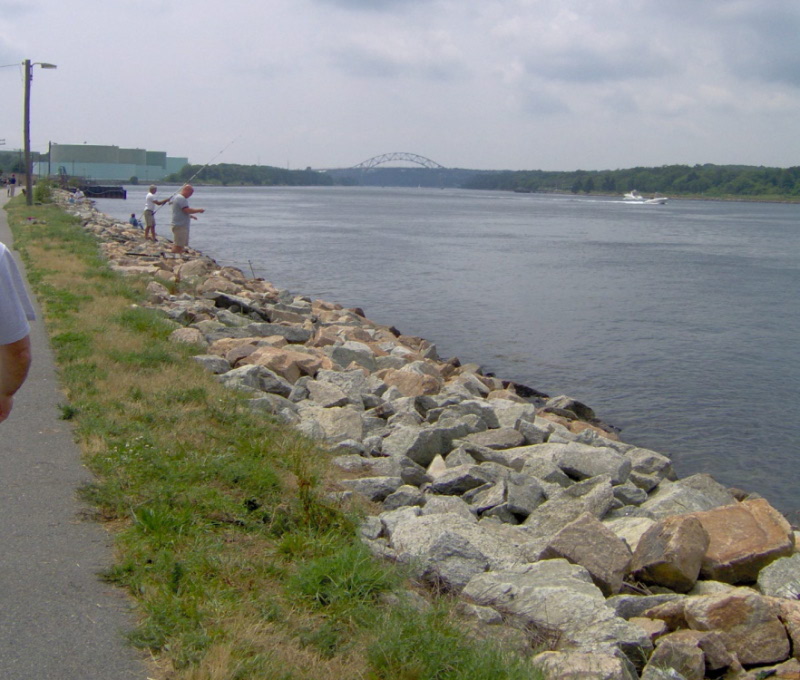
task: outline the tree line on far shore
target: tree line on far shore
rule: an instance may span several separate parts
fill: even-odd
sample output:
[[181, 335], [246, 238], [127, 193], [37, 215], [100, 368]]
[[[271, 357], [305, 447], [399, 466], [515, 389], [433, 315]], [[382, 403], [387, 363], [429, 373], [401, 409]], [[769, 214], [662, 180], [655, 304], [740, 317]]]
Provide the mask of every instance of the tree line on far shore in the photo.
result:
[[186, 182], [191, 180], [198, 183], [228, 185], [275, 186], [328, 186], [333, 184], [332, 179], [324, 173], [320, 173], [308, 168], [304, 170], [291, 170], [271, 166], [228, 164], [220, 164], [204, 166], [187, 164], [178, 172], [165, 177], [163, 181], [174, 182]]
[[627, 169], [592, 171], [512, 171], [476, 174], [463, 188], [536, 192], [561, 192], [614, 194], [636, 190], [644, 194], [657, 193], [673, 195], [688, 195], [712, 197], [735, 196], [770, 199], [800, 197], [800, 166], [785, 168], [704, 164], [700, 165], [669, 165], [658, 167], [638, 167]]

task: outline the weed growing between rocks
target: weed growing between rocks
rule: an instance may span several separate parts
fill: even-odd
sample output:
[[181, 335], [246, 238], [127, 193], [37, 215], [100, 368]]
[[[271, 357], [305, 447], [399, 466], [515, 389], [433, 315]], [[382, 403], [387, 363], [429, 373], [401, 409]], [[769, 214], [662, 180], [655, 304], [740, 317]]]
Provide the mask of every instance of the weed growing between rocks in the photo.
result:
[[156, 656], [161, 677], [191, 680], [281, 678], [285, 680], [310, 678], [507, 679], [539, 677], [525, 661], [464, 637], [445, 601], [432, 606], [418, 595], [412, 596], [400, 570], [374, 560], [356, 537], [357, 512], [326, 500], [330, 480], [326, 453], [288, 427], [247, 409], [242, 400], [189, 359], [196, 349], [167, 341], [173, 326], [158, 313], [136, 306], [145, 284], [109, 271], [94, 239], [72, 218], [50, 204], [29, 208], [13, 200], [8, 213], [32, 283], [44, 309], [66, 397], [61, 416], [70, 420], [95, 479], [81, 491], [97, 517], [115, 531], [117, 558], [104, 578], [127, 589], [136, 600], [139, 617], [130, 642]]

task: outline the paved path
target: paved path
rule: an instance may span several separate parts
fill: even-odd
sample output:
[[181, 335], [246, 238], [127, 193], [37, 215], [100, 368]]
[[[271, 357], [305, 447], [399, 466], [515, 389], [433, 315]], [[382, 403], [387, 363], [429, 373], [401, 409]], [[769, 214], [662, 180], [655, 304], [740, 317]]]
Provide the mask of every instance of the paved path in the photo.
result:
[[[64, 401], [57, 384], [53, 360], [41, 319], [32, 324], [33, 364], [27, 381], [15, 398], [14, 408], [8, 420], [0, 424], [0, 680], [146, 680], [148, 671], [139, 653], [127, 646], [122, 635], [133, 626], [133, 614], [124, 594], [98, 579], [96, 573], [111, 563], [110, 540], [101, 525], [80, 520], [75, 490], [88, 477], [67, 423], [59, 419], [58, 404]], [[2, 204], [8, 199], [0, 196], [0, 240], [11, 248], [13, 243]]]

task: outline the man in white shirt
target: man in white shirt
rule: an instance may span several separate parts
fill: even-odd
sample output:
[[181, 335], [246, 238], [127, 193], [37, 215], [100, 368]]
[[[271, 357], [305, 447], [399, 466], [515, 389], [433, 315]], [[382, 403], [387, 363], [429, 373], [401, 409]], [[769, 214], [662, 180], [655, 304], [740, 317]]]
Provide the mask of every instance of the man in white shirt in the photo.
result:
[[30, 326], [28, 322], [35, 318], [34, 309], [27, 294], [15, 261], [5, 245], [0, 242], [0, 422], [4, 421], [9, 415], [13, 406], [13, 397], [26, 379], [31, 360]]
[[157, 192], [157, 186], [151, 185], [145, 199], [145, 208], [143, 214], [145, 225], [145, 239], [148, 240], [156, 241], [155, 228], [155, 217], [156, 205], [160, 206], [168, 202], [169, 198], [161, 201], [156, 200], [155, 196]]

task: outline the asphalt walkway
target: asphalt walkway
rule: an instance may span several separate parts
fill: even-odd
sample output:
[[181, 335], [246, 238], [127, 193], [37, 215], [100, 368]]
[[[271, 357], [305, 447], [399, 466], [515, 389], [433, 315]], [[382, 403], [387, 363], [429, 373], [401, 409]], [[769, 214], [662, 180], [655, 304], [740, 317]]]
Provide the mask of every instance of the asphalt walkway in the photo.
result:
[[[16, 397], [12, 415], [0, 425], [0, 680], [146, 680], [148, 671], [140, 654], [126, 644], [123, 634], [134, 626], [132, 608], [124, 593], [99, 580], [97, 573], [111, 564], [111, 541], [102, 526], [79, 518], [82, 507], [76, 497], [76, 490], [88, 477], [67, 422], [60, 420], [58, 404], [63, 402], [46, 333], [40, 316], [32, 325], [33, 363], [29, 377]], [[0, 195], [0, 241], [13, 248], [6, 212], [1, 208], [8, 197]]]

